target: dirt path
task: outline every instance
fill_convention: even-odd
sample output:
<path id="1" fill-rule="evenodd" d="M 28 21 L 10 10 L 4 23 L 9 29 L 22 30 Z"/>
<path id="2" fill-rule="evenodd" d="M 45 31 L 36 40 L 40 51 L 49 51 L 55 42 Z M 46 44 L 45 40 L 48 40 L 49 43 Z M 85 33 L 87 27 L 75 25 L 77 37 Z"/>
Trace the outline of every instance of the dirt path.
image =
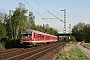
<path id="1" fill-rule="evenodd" d="M 90 57 L 90 50 L 86 48 L 85 48 L 79 44 L 82 42 L 78 42 L 76 45 L 89 59 Z"/>

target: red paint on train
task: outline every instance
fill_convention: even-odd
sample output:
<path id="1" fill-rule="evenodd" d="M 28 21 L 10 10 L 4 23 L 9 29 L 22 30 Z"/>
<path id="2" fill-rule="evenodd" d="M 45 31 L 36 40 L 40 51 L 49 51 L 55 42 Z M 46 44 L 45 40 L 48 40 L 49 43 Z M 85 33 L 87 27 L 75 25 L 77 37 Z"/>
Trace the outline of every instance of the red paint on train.
<path id="1" fill-rule="evenodd" d="M 29 29 L 24 29 L 26 30 L 21 30 L 21 35 L 20 40 L 22 44 L 25 43 L 30 43 L 34 44 L 41 43 L 54 42 L 58 41 L 57 36 L 52 35 L 41 32 L 35 30 Z"/>

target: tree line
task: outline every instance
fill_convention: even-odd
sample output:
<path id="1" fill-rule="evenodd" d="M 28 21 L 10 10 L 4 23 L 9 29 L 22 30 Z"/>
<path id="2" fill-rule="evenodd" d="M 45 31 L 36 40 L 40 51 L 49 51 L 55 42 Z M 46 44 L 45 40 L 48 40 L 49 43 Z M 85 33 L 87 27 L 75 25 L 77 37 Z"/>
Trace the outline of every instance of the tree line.
<path id="1" fill-rule="evenodd" d="M 57 30 L 49 26 L 49 24 L 44 24 L 46 25 L 42 24 L 44 25 L 36 25 L 35 22 L 35 15 L 34 17 L 33 12 L 29 11 L 28 13 L 28 11 L 25 7 L 25 5 L 21 3 L 20 2 L 18 7 L 15 8 L 17 9 L 13 10 L 15 11 L 9 10 L 9 14 L 2 12 L 0 12 L 0 40 L 6 39 L 11 40 L 16 40 L 20 38 L 20 31 L 23 29 L 30 29 L 28 28 L 32 29 L 43 32 L 50 34 L 54 34 L 53 35 L 57 34 Z"/>
<path id="2" fill-rule="evenodd" d="M 74 26 L 73 26 L 72 30 L 72 34 L 76 39 L 78 41 L 90 42 L 90 24 L 86 24 L 82 22 L 79 22 L 79 23 Z"/>

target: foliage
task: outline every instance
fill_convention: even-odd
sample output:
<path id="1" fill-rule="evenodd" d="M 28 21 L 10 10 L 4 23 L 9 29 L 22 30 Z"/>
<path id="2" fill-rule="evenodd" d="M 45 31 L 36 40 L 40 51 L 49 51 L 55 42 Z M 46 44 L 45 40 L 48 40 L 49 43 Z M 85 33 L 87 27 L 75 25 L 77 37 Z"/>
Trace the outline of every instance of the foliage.
<path id="1" fill-rule="evenodd" d="M 34 29 L 36 29 L 35 20 L 35 15 L 34 17 L 33 12 L 29 12 L 29 16 L 28 20 L 29 28 L 36 30 Z"/>
<path id="2" fill-rule="evenodd" d="M 5 42 L 8 37 L 6 35 L 6 31 L 5 27 L 4 27 L 0 25 L 0 50 L 4 50 L 5 48 Z"/>
<path id="3" fill-rule="evenodd" d="M 58 33 L 57 30 L 51 27 L 50 28 L 48 24 L 44 25 L 44 23 L 42 27 L 42 25 L 37 25 L 36 29 L 37 28 L 36 30 L 49 34 L 56 35 Z"/>
<path id="4" fill-rule="evenodd" d="M 0 26 L 0 41 L 1 39 L 6 37 L 6 29 L 2 26 Z"/>
<path id="5" fill-rule="evenodd" d="M 83 31 L 83 35 L 85 36 L 82 36 L 84 41 L 86 42 L 90 42 L 90 25 L 88 26 L 89 25 L 85 25 Z"/>
<path id="6" fill-rule="evenodd" d="M 72 35 L 76 38 L 77 41 L 83 41 L 84 40 L 86 42 L 90 42 L 90 24 L 86 24 L 81 22 L 79 23 L 73 27 L 72 31 Z"/>
<path id="7" fill-rule="evenodd" d="M 75 42 L 76 44 L 76 40 L 74 36 L 70 36 L 69 42 L 70 41 L 71 42 Z"/>
<path id="8" fill-rule="evenodd" d="M 1 42 L 0 44 L 0 50 L 5 50 L 5 48 L 2 44 Z"/>
<path id="9" fill-rule="evenodd" d="M 27 27 L 26 23 L 27 25 L 27 16 L 25 15 L 27 12 L 26 8 L 25 10 L 25 5 L 21 3 L 19 3 L 19 7 L 17 8 L 16 9 L 13 13 L 13 15 L 11 17 L 11 23 L 12 27 L 11 25 L 12 33 L 12 37 L 15 39 L 19 38 L 18 37 L 18 35 L 21 29 L 26 29 Z"/>

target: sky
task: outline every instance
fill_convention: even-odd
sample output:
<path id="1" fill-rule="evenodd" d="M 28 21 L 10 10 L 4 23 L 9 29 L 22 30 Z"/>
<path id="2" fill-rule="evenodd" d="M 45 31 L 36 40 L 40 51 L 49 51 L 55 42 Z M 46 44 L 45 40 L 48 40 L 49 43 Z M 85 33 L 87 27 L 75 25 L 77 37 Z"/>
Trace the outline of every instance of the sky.
<path id="1" fill-rule="evenodd" d="M 49 26 L 55 28 L 56 30 L 57 28 L 59 32 L 63 32 L 64 23 L 59 20 L 60 19 L 62 20 L 64 21 L 64 11 L 62 11 L 60 10 L 66 9 L 66 30 L 68 33 L 69 29 L 69 24 L 71 24 L 72 29 L 74 25 L 78 24 L 78 22 L 83 22 L 87 24 L 90 24 L 90 6 L 89 8 L 90 4 L 90 0 L 1 0 L 0 5 L 0 11 L 2 11 L 8 13 L 9 13 L 9 10 L 15 10 L 16 7 L 18 7 L 18 3 L 23 2 L 21 3 L 25 4 L 25 6 L 28 11 L 32 11 L 35 17 L 35 22 L 37 26 L 38 24 L 41 25 L 45 24 L 49 24 Z M 58 17 L 59 19 L 46 19 L 45 20 L 41 18 L 54 18 Z M 51 12 L 53 14 L 48 13 Z M 55 15 L 56 17 L 52 16 Z M 47 12 L 48 10 L 49 12 Z"/>

